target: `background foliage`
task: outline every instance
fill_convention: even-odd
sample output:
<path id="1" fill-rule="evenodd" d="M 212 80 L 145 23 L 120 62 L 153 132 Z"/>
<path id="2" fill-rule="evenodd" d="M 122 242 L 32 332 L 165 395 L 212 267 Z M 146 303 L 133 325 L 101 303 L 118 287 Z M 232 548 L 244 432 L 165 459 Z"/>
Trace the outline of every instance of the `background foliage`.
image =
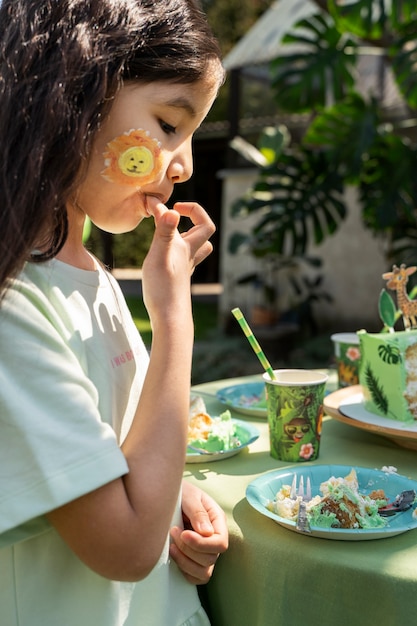
<path id="1" fill-rule="evenodd" d="M 282 54 L 271 63 L 271 78 L 278 109 L 289 113 L 308 114 L 305 131 L 300 142 L 282 141 L 277 131 L 276 151 L 270 152 L 255 184 L 246 196 L 238 200 L 232 209 L 235 215 L 255 214 L 259 216 L 256 226 L 248 237 L 236 232 L 230 243 L 232 251 L 244 245 L 256 256 L 279 255 L 304 256 L 311 242 L 318 244 L 340 227 L 347 214 L 343 192 L 348 184 L 358 187 L 364 225 L 386 242 L 387 262 L 417 263 L 417 238 L 416 217 L 417 195 L 417 43 L 416 34 L 417 4 L 415 0 L 392 2 L 388 0 L 331 0 L 327 2 L 316 2 L 318 9 L 315 15 L 298 23 L 284 38 Z M 359 80 L 363 59 L 374 60 L 375 74 L 379 77 L 373 89 Z M 386 105 L 386 91 L 391 79 L 397 94 L 396 106 Z"/>
<path id="2" fill-rule="evenodd" d="M 142 221 L 138 228 L 131 232 L 118 235 L 112 235 L 112 248 L 113 266 L 120 268 L 130 268 L 128 267 L 140 268 L 142 264 L 150 245 L 154 230 L 154 224 L 152 219 L 147 219 Z M 104 252 L 105 240 L 105 236 L 96 226 L 92 225 L 90 236 L 86 245 L 99 259 L 104 260 L 106 256 Z"/>

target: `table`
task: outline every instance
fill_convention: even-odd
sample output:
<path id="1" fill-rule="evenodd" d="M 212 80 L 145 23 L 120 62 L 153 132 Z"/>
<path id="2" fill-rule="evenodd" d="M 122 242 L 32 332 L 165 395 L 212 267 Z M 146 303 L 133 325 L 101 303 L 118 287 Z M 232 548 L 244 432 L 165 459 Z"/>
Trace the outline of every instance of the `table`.
<path id="1" fill-rule="evenodd" d="M 184 477 L 199 486 L 216 499 L 226 512 L 230 535 L 230 549 L 219 558 L 213 578 L 207 586 L 201 589 L 213 626 L 340 626 L 415 626 L 417 622 L 417 529 L 389 538 L 366 541 L 336 541 L 300 535 L 285 528 L 254 510 L 245 499 L 246 486 L 260 474 L 289 466 L 270 457 L 267 421 L 234 413 L 234 417 L 247 420 L 258 427 L 261 435 L 257 441 L 237 455 L 221 461 L 186 465 Z M 417 452 L 404 449 L 381 436 L 359 430 L 326 416 L 324 420 L 319 460 L 310 464 L 340 464 L 381 469 L 385 464 L 395 466 L 401 474 L 417 479 Z M 215 391 L 230 384 L 260 380 L 260 375 L 213 382 L 195 386 L 192 392 L 201 393 L 211 414 L 218 414 L 224 408 L 215 397 Z"/>

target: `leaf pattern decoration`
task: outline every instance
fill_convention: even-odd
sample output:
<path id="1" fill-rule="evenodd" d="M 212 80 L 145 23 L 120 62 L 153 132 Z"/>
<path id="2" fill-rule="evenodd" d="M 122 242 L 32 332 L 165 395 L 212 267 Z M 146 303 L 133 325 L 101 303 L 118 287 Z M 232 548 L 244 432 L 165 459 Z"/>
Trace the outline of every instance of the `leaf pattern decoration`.
<path id="1" fill-rule="evenodd" d="M 385 415 L 387 415 L 389 407 L 388 406 L 388 401 L 387 397 L 384 393 L 383 389 L 379 385 L 378 381 L 373 373 L 371 368 L 368 363 L 365 370 L 365 375 L 366 383 L 371 394 L 373 401 L 378 408 Z"/>
<path id="2" fill-rule="evenodd" d="M 380 344 L 378 347 L 378 354 L 381 359 L 388 364 L 392 364 L 396 365 L 402 361 L 400 350 L 398 347 L 387 343 L 388 344 Z"/>
<path id="3" fill-rule="evenodd" d="M 396 320 L 396 308 L 393 299 L 389 293 L 384 289 L 380 293 L 378 307 L 380 316 L 382 321 L 389 329 L 393 328 Z"/>

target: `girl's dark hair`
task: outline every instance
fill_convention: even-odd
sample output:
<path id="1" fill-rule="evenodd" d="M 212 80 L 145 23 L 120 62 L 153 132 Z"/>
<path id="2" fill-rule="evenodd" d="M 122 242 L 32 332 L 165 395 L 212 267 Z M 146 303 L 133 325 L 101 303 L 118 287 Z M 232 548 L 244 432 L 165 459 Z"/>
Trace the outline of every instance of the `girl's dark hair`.
<path id="1" fill-rule="evenodd" d="M 4 288 L 7 279 L 16 275 L 36 247 L 46 252 L 32 255 L 33 260 L 44 260 L 55 256 L 66 240 L 67 230 L 66 202 L 73 192 L 84 169 L 94 135 L 110 108 L 114 97 L 123 80 L 160 81 L 191 83 L 204 77 L 211 59 L 221 59 L 218 45 L 196 0 L 3 0 L 0 12 L 0 291 Z"/>

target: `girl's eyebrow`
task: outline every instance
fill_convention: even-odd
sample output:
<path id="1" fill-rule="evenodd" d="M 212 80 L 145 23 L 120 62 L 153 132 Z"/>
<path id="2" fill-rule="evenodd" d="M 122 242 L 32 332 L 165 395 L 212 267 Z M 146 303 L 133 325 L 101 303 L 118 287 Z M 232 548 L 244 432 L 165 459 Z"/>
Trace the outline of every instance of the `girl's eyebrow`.
<path id="1" fill-rule="evenodd" d="M 181 108 L 185 110 L 191 118 L 196 117 L 196 110 L 188 99 L 184 97 L 177 97 L 164 102 L 163 104 L 169 107 L 177 108 Z"/>

